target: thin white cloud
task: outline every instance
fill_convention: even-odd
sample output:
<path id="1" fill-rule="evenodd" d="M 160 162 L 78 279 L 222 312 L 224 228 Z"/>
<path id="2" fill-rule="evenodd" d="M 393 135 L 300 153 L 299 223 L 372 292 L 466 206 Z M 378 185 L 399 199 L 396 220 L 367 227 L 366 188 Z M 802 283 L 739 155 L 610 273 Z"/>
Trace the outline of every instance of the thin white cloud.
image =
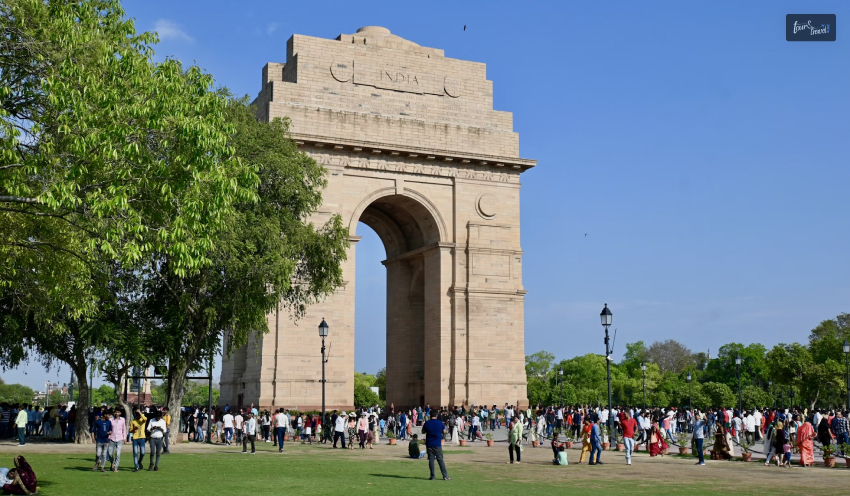
<path id="1" fill-rule="evenodd" d="M 173 21 L 165 19 L 158 19 L 155 24 L 154 29 L 158 34 L 161 40 L 173 40 L 193 42 L 194 38 L 190 36 L 175 23 Z"/>
<path id="2" fill-rule="evenodd" d="M 272 35 L 276 30 L 278 27 L 278 23 L 270 23 L 267 27 L 266 31 L 268 35 Z"/>

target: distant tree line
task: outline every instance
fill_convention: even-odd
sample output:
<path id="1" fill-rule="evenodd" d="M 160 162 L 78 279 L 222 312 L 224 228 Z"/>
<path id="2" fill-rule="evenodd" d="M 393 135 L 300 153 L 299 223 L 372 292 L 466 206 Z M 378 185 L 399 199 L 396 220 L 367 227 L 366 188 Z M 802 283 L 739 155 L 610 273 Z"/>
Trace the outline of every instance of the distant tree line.
<path id="1" fill-rule="evenodd" d="M 645 377 L 647 406 L 688 406 L 689 402 L 695 407 L 738 406 L 738 369 L 735 358 L 741 357 L 740 375 L 741 397 L 744 408 L 792 405 L 810 407 L 832 407 L 846 404 L 846 390 L 843 342 L 850 339 L 850 314 L 843 313 L 833 319 L 823 321 L 809 333 L 807 343 L 778 344 L 769 349 L 758 343 L 751 344 L 731 343 L 721 346 L 716 356 L 709 357 L 704 351 L 695 353 L 676 340 L 657 341 L 648 346 L 642 341 L 627 344 L 623 359 L 611 367 L 613 400 L 614 404 L 643 406 L 644 397 L 642 364 L 646 365 Z M 525 357 L 529 399 L 532 404 L 607 404 L 607 388 L 605 356 L 589 354 L 556 362 L 554 355 L 545 350 Z M 686 379 L 689 372 L 692 378 L 690 387 Z"/>

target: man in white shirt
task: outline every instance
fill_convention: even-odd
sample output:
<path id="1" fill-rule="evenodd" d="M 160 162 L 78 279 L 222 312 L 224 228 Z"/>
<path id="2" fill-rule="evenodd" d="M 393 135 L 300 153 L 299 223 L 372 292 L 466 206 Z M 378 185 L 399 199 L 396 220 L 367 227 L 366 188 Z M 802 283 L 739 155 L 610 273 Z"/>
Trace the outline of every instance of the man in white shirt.
<path id="1" fill-rule="evenodd" d="M 344 411 L 339 415 L 338 415 L 334 424 L 333 448 L 336 448 L 337 441 L 341 439 L 342 447 L 344 450 L 346 447 L 346 442 L 344 433 L 345 427 L 346 415 Z M 353 440 L 349 440 L 349 442 L 353 442 Z"/>
<path id="2" fill-rule="evenodd" d="M 224 427 L 225 437 L 225 445 L 232 445 L 231 441 L 233 436 L 234 418 L 229 412 L 224 414 L 222 419 Z"/>
<path id="3" fill-rule="evenodd" d="M 761 433 L 762 415 L 760 411 L 756 409 L 754 413 L 755 427 L 755 432 L 756 440 L 761 439 Z"/>
<path id="4" fill-rule="evenodd" d="M 745 437 L 746 442 L 751 445 L 755 443 L 755 437 L 756 423 L 755 418 L 751 412 L 749 412 L 744 419 Z"/>
<path id="5" fill-rule="evenodd" d="M 244 430 L 244 435 L 242 439 L 242 444 L 243 448 L 242 453 L 247 453 L 247 443 L 250 442 L 251 446 L 251 454 L 255 454 L 255 444 L 257 428 L 257 422 L 253 413 L 247 413 L 247 421 L 245 421 L 243 426 Z"/>
<path id="6" fill-rule="evenodd" d="M 234 424 L 236 436 L 237 443 L 241 443 L 243 435 L 243 427 L 244 419 L 241 409 L 234 418 Z"/>
<path id="7" fill-rule="evenodd" d="M 289 419 L 285 414 L 283 408 L 280 408 L 273 418 L 272 425 L 277 444 L 279 448 L 279 453 L 284 451 L 284 437 L 289 428 Z"/>

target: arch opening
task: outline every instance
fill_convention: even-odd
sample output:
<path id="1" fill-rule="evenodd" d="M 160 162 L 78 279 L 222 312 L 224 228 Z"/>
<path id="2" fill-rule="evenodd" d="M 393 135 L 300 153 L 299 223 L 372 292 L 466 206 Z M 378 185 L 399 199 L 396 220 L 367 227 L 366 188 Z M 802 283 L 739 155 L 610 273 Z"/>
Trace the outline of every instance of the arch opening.
<path id="1" fill-rule="evenodd" d="M 425 350 L 426 320 L 425 310 L 428 300 L 436 296 L 429 294 L 427 282 L 427 265 L 435 263 L 428 261 L 430 251 L 437 248 L 441 238 L 440 223 L 428 207 L 416 199 L 405 195 L 389 195 L 376 198 L 363 208 L 358 221 L 372 229 L 384 245 L 386 259 L 382 261 L 386 271 L 386 402 L 397 407 L 410 407 L 425 404 L 426 354 Z M 356 307 L 361 307 L 358 300 Z"/>

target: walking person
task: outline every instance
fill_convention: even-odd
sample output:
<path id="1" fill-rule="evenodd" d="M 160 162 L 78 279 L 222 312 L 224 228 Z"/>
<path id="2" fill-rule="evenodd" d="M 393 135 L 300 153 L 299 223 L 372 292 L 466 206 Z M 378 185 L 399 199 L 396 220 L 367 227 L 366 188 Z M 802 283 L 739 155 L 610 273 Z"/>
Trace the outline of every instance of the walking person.
<path id="1" fill-rule="evenodd" d="M 273 421 L 273 425 L 279 453 L 282 453 L 284 449 L 284 438 L 289 428 L 289 419 L 284 413 L 284 409 L 280 408 L 278 412 L 274 417 Z"/>
<path id="2" fill-rule="evenodd" d="M 357 423 L 357 434 L 359 438 L 359 445 L 361 449 L 366 449 L 366 443 L 368 427 L 368 421 L 366 412 L 364 411 L 361 416 Z"/>
<path id="3" fill-rule="evenodd" d="M 632 418 L 629 412 L 625 411 L 623 413 L 623 419 L 620 423 L 624 442 L 627 465 L 631 465 L 632 456 L 635 446 L 635 441 L 634 436 L 638 429 L 638 425 L 635 419 Z"/>
<path id="4" fill-rule="evenodd" d="M 243 446 L 242 453 L 247 453 L 247 443 L 251 443 L 251 454 L 255 454 L 255 445 L 257 429 L 257 421 L 253 413 L 250 412 L 246 414 L 248 419 L 243 424 L 243 436 L 242 444 Z"/>
<path id="5" fill-rule="evenodd" d="M 225 436 L 225 445 L 232 445 L 233 432 L 234 424 L 234 416 L 228 412 L 224 414 L 222 419 L 223 421 Z"/>
<path id="6" fill-rule="evenodd" d="M 109 444 L 112 426 L 108 414 L 103 414 L 97 413 L 95 421 L 91 428 L 91 432 L 92 440 L 95 444 L 96 448 L 96 457 L 95 464 L 92 470 L 97 471 L 105 472 L 105 467 L 107 452 Z"/>
<path id="7" fill-rule="evenodd" d="M 349 444 L 348 446 L 350 450 L 354 450 L 354 440 L 357 434 L 357 420 L 355 412 L 351 412 L 348 417 L 347 426 L 347 435 L 349 440 Z"/>
<path id="8" fill-rule="evenodd" d="M 515 417 L 512 423 L 509 427 L 509 452 L 510 464 L 514 464 L 514 453 L 516 453 L 516 462 L 517 464 L 521 463 L 521 458 L 523 431 L 523 423 L 519 419 Z"/>
<path id="9" fill-rule="evenodd" d="M 150 459 L 148 471 L 158 471 L 158 464 L 163 446 L 163 438 L 167 428 L 165 422 L 161 418 L 160 412 L 154 411 L 153 416 L 153 420 L 150 420 L 147 427 L 147 431 L 150 433 L 151 447 Z"/>
<path id="10" fill-rule="evenodd" d="M 431 412 L 431 419 L 424 423 L 422 429 L 422 433 L 426 435 L 426 449 L 429 461 L 430 476 L 430 480 L 435 480 L 434 462 L 437 460 L 444 480 L 451 480 L 447 473 L 443 457 L 442 446 L 442 442 L 443 436 L 446 432 L 445 424 L 437 418 L 438 412 L 435 410 Z"/>
<path id="11" fill-rule="evenodd" d="M 118 472 L 122 447 L 126 441 L 127 433 L 126 422 L 121 416 L 121 410 L 117 408 L 114 411 L 114 415 L 111 421 L 111 432 L 109 435 L 109 455 L 112 459 L 112 472 Z"/>
<path id="12" fill-rule="evenodd" d="M 142 467 L 145 451 L 146 441 L 145 432 L 146 418 L 138 408 L 134 412 L 134 418 L 131 423 L 130 428 L 132 435 L 132 447 L 134 462 L 134 468 L 133 472 L 138 472 Z"/>
<path id="13" fill-rule="evenodd" d="M 602 448 L 601 443 L 601 432 L 598 423 L 591 421 L 591 430 L 590 434 L 591 450 L 589 465 L 603 464 L 600 460 Z M 594 458 L 594 452 L 595 454 L 595 461 Z"/>
<path id="14" fill-rule="evenodd" d="M 344 449 L 346 446 L 346 441 L 344 432 L 345 428 L 345 413 L 344 411 L 339 415 L 337 415 L 334 421 L 334 427 L 333 448 L 337 448 L 337 441 L 341 439 L 341 447 Z M 349 443 L 353 440 L 349 439 Z"/>

